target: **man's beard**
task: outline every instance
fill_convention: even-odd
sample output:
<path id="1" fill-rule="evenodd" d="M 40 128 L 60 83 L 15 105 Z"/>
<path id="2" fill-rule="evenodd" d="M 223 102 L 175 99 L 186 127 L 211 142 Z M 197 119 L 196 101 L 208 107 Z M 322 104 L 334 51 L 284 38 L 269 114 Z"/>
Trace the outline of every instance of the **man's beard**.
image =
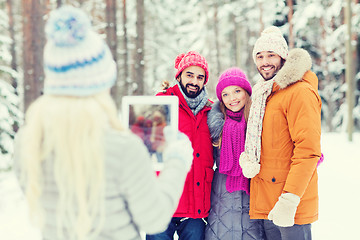
<path id="1" fill-rule="evenodd" d="M 263 74 L 259 69 L 258 67 L 257 69 L 259 73 L 263 78 L 263 79 L 267 81 L 273 79 L 282 67 L 283 66 L 283 62 L 282 61 L 280 65 L 276 67 L 275 65 L 270 65 L 275 67 L 273 68 L 275 69 L 272 75 L 265 76 L 267 75 L 265 74 Z M 261 68 L 264 66 L 259 67 Z"/>
<path id="2" fill-rule="evenodd" d="M 259 74 L 263 77 L 263 79 L 267 81 L 270 80 L 275 76 L 276 76 L 276 75 L 279 70 L 280 69 L 275 70 L 272 75 L 268 75 L 264 74 L 258 69 Z"/>
<path id="3" fill-rule="evenodd" d="M 182 89 L 182 90 L 185 94 L 187 97 L 191 98 L 195 98 L 201 93 L 202 89 L 200 89 L 200 87 L 196 85 L 190 84 L 189 83 L 184 86 L 180 78 L 180 85 Z M 189 86 L 191 86 L 196 88 L 197 89 L 196 92 L 192 91 L 188 91 L 187 88 Z"/>

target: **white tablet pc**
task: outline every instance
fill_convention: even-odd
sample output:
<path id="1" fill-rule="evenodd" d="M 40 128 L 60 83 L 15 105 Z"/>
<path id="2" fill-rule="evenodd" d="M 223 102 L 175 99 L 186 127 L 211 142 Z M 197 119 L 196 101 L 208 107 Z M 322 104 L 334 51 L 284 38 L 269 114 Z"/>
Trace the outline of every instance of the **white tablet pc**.
<path id="1" fill-rule="evenodd" d="M 122 121 L 125 127 L 129 129 L 141 138 L 148 149 L 151 156 L 155 163 L 162 163 L 162 154 L 165 143 L 163 133 L 163 129 L 165 126 L 169 126 L 175 130 L 178 130 L 178 98 L 175 96 L 124 96 L 122 100 Z"/>

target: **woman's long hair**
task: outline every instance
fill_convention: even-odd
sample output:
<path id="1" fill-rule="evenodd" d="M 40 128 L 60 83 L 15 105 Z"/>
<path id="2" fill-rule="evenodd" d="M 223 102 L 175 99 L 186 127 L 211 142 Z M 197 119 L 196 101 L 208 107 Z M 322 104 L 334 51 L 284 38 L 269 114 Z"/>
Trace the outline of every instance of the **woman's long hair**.
<path id="1" fill-rule="evenodd" d="M 110 126 L 115 129 L 122 130 L 122 126 L 118 120 L 116 107 L 108 91 L 93 96 L 85 97 L 75 97 L 44 95 L 38 98 L 29 108 L 26 114 L 25 125 L 21 134 L 21 142 L 20 157 L 22 161 L 22 181 L 25 181 L 26 192 L 31 214 L 43 228 L 44 216 L 40 201 L 44 186 L 43 183 L 44 179 L 42 166 L 45 160 L 53 159 L 52 169 L 59 196 L 56 208 L 56 218 L 58 235 L 62 236 L 64 228 L 74 230 L 67 233 L 69 239 L 93 239 L 90 235 L 95 236 L 101 231 L 104 214 L 105 184 L 104 155 L 104 130 Z"/>
<path id="2" fill-rule="evenodd" d="M 245 91 L 245 100 L 244 111 L 243 115 L 245 118 L 246 123 L 247 123 L 249 116 L 250 109 L 251 107 L 251 102 L 252 104 L 251 98 L 247 91 Z M 225 121 L 227 117 L 226 113 L 226 109 L 227 109 L 223 101 L 220 101 L 220 111 L 225 115 Z M 213 146 L 220 148 L 221 147 L 222 137 L 222 131 L 221 134 L 219 138 L 217 140 L 213 141 Z"/>

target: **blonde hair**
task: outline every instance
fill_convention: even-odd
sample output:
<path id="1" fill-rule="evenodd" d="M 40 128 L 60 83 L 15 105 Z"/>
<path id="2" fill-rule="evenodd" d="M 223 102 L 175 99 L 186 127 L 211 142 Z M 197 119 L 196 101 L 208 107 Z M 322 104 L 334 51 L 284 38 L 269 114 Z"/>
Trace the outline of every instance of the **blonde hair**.
<path id="1" fill-rule="evenodd" d="M 252 101 L 250 96 L 246 90 L 245 92 L 245 97 L 244 114 L 243 112 L 245 119 L 246 123 L 248 122 L 249 114 L 251 106 Z M 213 141 L 213 146 L 216 147 L 220 148 L 221 147 L 222 137 L 222 131 L 220 135 L 220 136 L 217 140 Z M 225 105 L 221 100 L 220 102 L 220 111 L 225 115 L 225 121 L 227 117 L 226 113 L 226 109 L 227 109 Z"/>
<path id="2" fill-rule="evenodd" d="M 121 130 L 123 129 L 117 117 L 116 107 L 108 91 L 93 96 L 85 97 L 75 97 L 44 95 L 38 98 L 29 108 L 26 114 L 26 121 L 21 138 L 20 158 L 23 164 L 22 179 L 26 184 L 26 196 L 29 203 L 31 216 L 43 228 L 45 217 L 40 201 L 43 189 L 42 163 L 50 156 L 53 160 L 53 170 L 55 183 L 59 194 L 59 198 L 56 208 L 57 234 L 63 236 L 63 228 L 72 229 L 67 238 L 72 239 L 90 239 L 99 234 L 104 218 L 105 183 L 104 160 L 104 131 L 109 125 L 115 129 Z M 95 224 L 95 218 L 99 219 Z M 91 228 L 96 225 L 95 229 Z"/>

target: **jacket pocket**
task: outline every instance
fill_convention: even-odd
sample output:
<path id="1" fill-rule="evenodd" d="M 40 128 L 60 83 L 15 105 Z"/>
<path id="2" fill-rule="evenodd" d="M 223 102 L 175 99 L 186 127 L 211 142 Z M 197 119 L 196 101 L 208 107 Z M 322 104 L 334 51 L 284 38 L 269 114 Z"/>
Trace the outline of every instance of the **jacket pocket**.
<path id="1" fill-rule="evenodd" d="M 251 194 L 255 194 L 255 210 L 263 212 L 268 213 L 274 206 L 282 192 L 288 175 L 288 170 L 278 169 L 261 169 L 260 173 L 256 177 L 252 179 L 253 188 Z"/>

